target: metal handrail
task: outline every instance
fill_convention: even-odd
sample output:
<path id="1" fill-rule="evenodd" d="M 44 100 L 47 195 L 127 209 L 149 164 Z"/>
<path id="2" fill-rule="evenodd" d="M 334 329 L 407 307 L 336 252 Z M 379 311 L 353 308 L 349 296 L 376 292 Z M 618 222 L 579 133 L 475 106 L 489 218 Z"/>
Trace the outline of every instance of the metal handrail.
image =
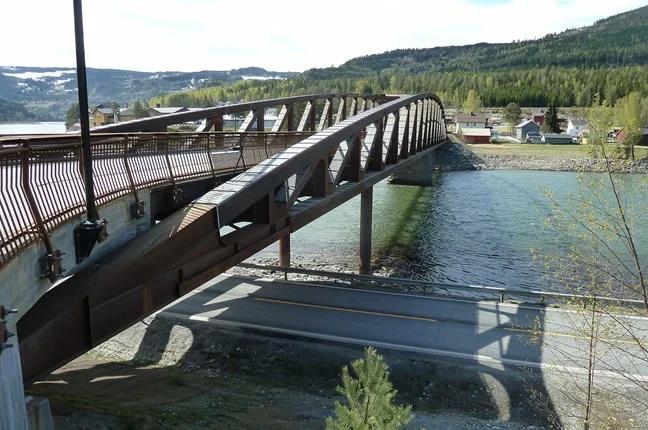
<path id="1" fill-rule="evenodd" d="M 431 281 L 369 275 L 362 275 L 351 273 L 324 271 L 320 270 L 291 267 L 283 267 L 271 265 L 261 265 L 250 263 L 239 263 L 238 266 L 243 268 L 272 271 L 283 273 L 285 278 L 290 273 L 301 274 L 336 279 L 347 280 L 351 282 L 359 281 L 382 285 L 425 286 L 434 289 L 451 289 L 496 295 L 499 302 L 505 302 L 508 297 L 529 297 L 539 299 L 539 303 L 545 303 L 546 299 L 582 301 L 584 303 L 592 301 L 642 307 L 644 303 L 640 300 L 627 299 L 604 296 L 591 296 L 535 290 L 527 290 L 519 288 L 511 288 L 484 286 L 478 285 L 435 282 Z"/>
<path id="2" fill-rule="evenodd" d="M 382 94 L 364 95 L 353 93 L 328 93 L 326 94 L 311 94 L 253 101 L 194 110 L 139 119 L 120 123 L 101 126 L 93 128 L 93 133 L 110 132 L 122 132 L 155 129 L 171 125 L 200 120 L 228 114 L 247 112 L 274 107 L 316 101 L 323 101 L 335 98 L 361 98 L 382 101 L 393 99 L 395 97 Z"/>
<path id="3" fill-rule="evenodd" d="M 235 162 L 242 159 L 247 167 L 254 166 L 268 157 L 309 136 L 313 132 L 249 132 L 243 133 L 221 132 L 204 132 L 200 133 L 140 133 L 98 134 L 92 136 L 92 155 L 97 205 L 102 205 L 131 193 L 137 201 L 137 189 L 169 185 L 175 187 L 178 182 L 234 174 L 242 170 Z M 54 228 L 85 210 L 84 188 L 81 172 L 81 144 L 78 136 L 41 136 L 43 137 L 5 139 L 0 145 L 0 267 L 37 239 L 42 240 L 49 255 L 54 251 L 49 236 Z M 227 157 L 231 153 L 237 157 Z"/>

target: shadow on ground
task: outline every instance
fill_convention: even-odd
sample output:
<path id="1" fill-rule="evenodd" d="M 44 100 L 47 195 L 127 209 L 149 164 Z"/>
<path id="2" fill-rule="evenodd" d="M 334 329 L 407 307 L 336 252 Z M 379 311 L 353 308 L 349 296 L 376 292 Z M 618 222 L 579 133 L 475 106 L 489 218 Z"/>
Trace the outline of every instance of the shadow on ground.
<path id="1" fill-rule="evenodd" d="M 53 406 L 59 428 L 159 428 L 290 429 L 323 428 L 324 418 L 332 413 L 333 402 L 338 398 L 334 388 L 340 383 L 340 368 L 362 354 L 362 347 L 310 340 L 289 336 L 270 336 L 256 331 L 226 328 L 206 323 L 160 316 L 143 321 L 31 386 L 28 392 L 48 397 Z M 517 368 L 493 367 L 432 358 L 417 354 L 381 350 L 390 366 L 392 382 L 399 393 L 397 401 L 412 405 L 416 415 L 409 428 L 480 428 L 521 429 L 530 426 L 550 428 L 555 419 L 553 408 L 529 393 L 545 393 L 542 374 Z M 506 348 L 513 353 L 523 340 L 513 336 Z M 487 331 L 480 334 L 485 344 L 499 341 Z M 205 311 L 223 308 L 223 303 L 205 303 Z M 225 312 L 236 312 L 236 305 L 229 302 Z"/>

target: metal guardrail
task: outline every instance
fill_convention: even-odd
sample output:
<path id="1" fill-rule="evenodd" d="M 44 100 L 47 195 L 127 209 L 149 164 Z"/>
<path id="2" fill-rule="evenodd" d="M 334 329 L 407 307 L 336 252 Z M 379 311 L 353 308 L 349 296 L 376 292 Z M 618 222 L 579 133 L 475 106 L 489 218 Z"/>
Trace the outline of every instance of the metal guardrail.
<path id="1" fill-rule="evenodd" d="M 239 263 L 238 266 L 243 268 L 272 271 L 283 273 L 286 280 L 289 273 L 309 275 L 319 277 L 380 285 L 424 286 L 436 290 L 458 290 L 489 295 L 495 297 L 502 303 L 508 299 L 525 297 L 537 299 L 539 304 L 544 304 L 551 300 L 556 302 L 570 300 L 585 304 L 592 301 L 619 305 L 643 307 L 643 302 L 639 300 L 599 296 L 591 296 L 534 290 L 526 290 L 518 288 L 508 288 L 473 285 L 441 283 L 430 281 L 354 274 L 352 273 L 334 272 L 311 269 L 265 265 L 260 265 L 249 263 Z"/>
<path id="2" fill-rule="evenodd" d="M 137 191 L 146 188 L 169 185 L 174 186 L 179 182 L 205 177 L 216 177 L 241 171 L 266 159 L 309 136 L 313 132 L 254 132 L 242 133 L 208 132 L 204 133 L 158 133 L 96 134 L 92 136 L 92 160 L 95 183 L 96 204 L 101 205 L 130 193 L 138 203 Z M 0 143 L 0 267 L 24 248 L 40 238 L 44 243 L 48 254 L 52 254 L 49 235 L 55 227 L 85 211 L 85 198 L 81 159 L 81 144 L 78 136 L 44 136 L 3 139 Z"/>

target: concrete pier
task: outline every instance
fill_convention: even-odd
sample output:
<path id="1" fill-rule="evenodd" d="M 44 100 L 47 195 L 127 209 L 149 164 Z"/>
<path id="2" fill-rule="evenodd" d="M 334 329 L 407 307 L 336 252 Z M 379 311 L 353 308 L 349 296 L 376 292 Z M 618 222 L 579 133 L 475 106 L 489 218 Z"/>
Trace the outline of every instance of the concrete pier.
<path id="1" fill-rule="evenodd" d="M 12 346 L 3 350 L 0 354 L 0 430 L 28 430 L 21 366 L 17 336 L 8 339 L 8 343 Z M 6 316 L 7 324 L 7 330 L 14 333 L 16 332 L 15 324 L 17 316 L 13 314 Z"/>
<path id="2" fill-rule="evenodd" d="M 290 234 L 286 234 L 279 239 L 279 266 L 283 268 L 290 268 L 290 259 L 291 255 L 290 246 Z"/>
<path id="3" fill-rule="evenodd" d="M 391 183 L 406 185 L 427 186 L 432 185 L 437 165 L 437 158 L 436 151 L 430 151 L 429 153 L 422 157 L 414 163 L 410 165 L 407 169 L 403 169 L 391 177 Z"/>
<path id="4" fill-rule="evenodd" d="M 46 292 L 51 288 L 57 288 L 51 282 L 42 276 L 42 266 L 41 261 L 46 252 L 42 241 L 37 241 L 27 248 L 17 257 L 8 262 L 0 273 L 0 303 L 8 307 L 18 309 L 18 313 L 6 315 L 7 330 L 17 335 L 7 341 L 14 346 L 4 350 L 0 355 L 0 430 L 21 430 L 30 428 L 28 422 L 46 423 L 45 403 L 40 402 L 36 408 L 33 404 L 27 411 L 24 391 L 18 341 L 20 334 L 16 328 L 17 322 L 32 305 Z M 150 228 L 150 193 L 143 189 L 139 194 L 145 202 L 146 216 L 138 219 L 132 218 L 130 207 L 134 199 L 129 195 L 113 201 L 100 208 L 101 216 L 109 220 L 109 237 L 103 242 L 96 245 L 90 257 L 80 264 L 76 264 L 73 230 L 83 220 L 82 216 L 75 217 L 54 230 L 50 237 L 54 248 L 64 252 L 62 265 L 66 270 L 64 276 L 73 274 L 115 249 L 125 244 L 132 239 Z M 40 428 L 49 428 L 44 424 L 39 424 Z M 39 416 L 34 419 L 34 412 Z"/>
<path id="5" fill-rule="evenodd" d="M 372 234 L 372 214 L 373 192 L 373 187 L 371 187 L 361 193 L 360 218 L 360 242 L 359 257 L 360 261 L 359 268 L 359 273 L 362 275 L 366 275 L 371 274 L 371 256 Z"/>

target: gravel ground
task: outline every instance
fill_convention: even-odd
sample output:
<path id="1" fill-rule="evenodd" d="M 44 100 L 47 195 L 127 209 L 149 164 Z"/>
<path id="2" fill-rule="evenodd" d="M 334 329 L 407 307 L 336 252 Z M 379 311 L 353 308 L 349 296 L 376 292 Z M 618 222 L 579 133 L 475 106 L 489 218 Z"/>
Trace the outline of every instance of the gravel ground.
<path id="1" fill-rule="evenodd" d="M 202 323 L 182 321 L 166 317 L 151 317 L 103 344 L 30 387 L 29 392 L 50 398 L 58 429 L 182 428 L 187 429 L 217 428 L 234 429 L 322 429 L 325 417 L 332 414 L 334 400 L 341 400 L 334 387 L 340 383 L 340 368 L 362 354 L 361 348 L 288 337 L 271 337 L 255 332 L 220 328 Z M 530 390 L 544 390 L 541 375 L 469 364 L 450 363 L 415 354 L 382 351 L 390 368 L 391 378 L 398 392 L 397 402 L 413 405 L 414 417 L 406 429 L 500 429 L 513 430 L 550 428 L 552 409 L 536 406 L 529 394 Z"/>
<path id="2" fill-rule="evenodd" d="M 485 170 L 504 169 L 527 170 L 562 171 L 587 172 L 603 172 L 607 171 L 605 159 L 589 158 L 561 157 L 546 155 L 528 155 L 500 153 L 496 154 L 489 151 L 480 151 L 476 144 L 472 150 L 465 145 L 457 141 L 450 145 L 446 145 L 438 151 L 438 158 L 441 170 Z M 648 173 L 648 159 L 632 160 L 622 160 L 612 159 L 610 163 L 611 171 L 619 173 Z"/>

